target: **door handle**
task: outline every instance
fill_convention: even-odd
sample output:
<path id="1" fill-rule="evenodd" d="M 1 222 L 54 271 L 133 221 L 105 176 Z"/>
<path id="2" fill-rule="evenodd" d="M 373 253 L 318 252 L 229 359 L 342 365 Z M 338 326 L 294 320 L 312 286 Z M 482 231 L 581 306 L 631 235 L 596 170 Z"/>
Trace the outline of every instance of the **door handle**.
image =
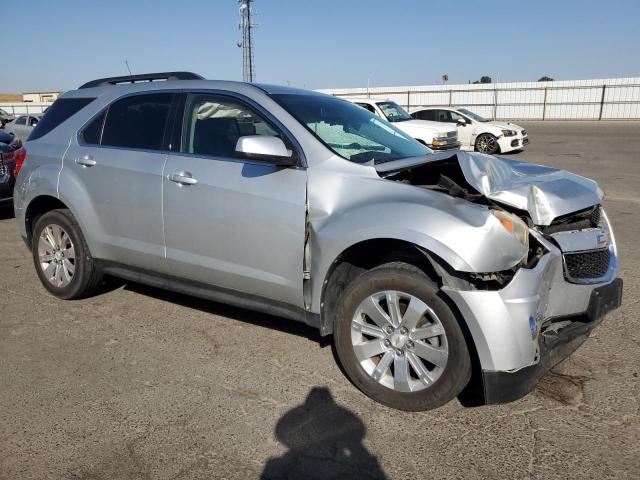
<path id="1" fill-rule="evenodd" d="M 177 173 L 173 173 L 168 176 L 168 179 L 173 182 L 177 183 L 180 185 L 193 185 L 197 183 L 197 179 L 193 178 L 191 172 L 181 172 Z"/>
<path id="2" fill-rule="evenodd" d="M 92 156 L 88 154 L 76 159 L 76 163 L 85 167 L 88 167 L 95 166 L 97 162 L 94 160 Z"/>

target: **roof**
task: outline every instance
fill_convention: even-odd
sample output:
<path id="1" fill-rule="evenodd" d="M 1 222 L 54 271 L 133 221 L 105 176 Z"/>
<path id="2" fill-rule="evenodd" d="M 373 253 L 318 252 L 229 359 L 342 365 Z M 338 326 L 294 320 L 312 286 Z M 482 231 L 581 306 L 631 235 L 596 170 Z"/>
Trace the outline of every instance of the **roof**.
<path id="1" fill-rule="evenodd" d="M 161 81 L 148 81 L 133 83 L 103 84 L 98 84 L 98 86 L 91 86 L 65 92 L 61 97 L 68 98 L 76 98 L 97 97 L 108 92 L 113 92 L 117 91 L 123 94 L 153 90 L 197 89 L 228 90 L 240 93 L 254 92 L 257 90 L 263 93 L 272 94 L 283 94 L 316 95 L 322 96 L 326 94 L 308 90 L 284 86 L 264 84 L 257 84 L 237 81 L 196 79 L 194 80 L 174 80 L 170 79 Z M 96 84 L 97 81 L 88 82 L 89 85 Z"/>

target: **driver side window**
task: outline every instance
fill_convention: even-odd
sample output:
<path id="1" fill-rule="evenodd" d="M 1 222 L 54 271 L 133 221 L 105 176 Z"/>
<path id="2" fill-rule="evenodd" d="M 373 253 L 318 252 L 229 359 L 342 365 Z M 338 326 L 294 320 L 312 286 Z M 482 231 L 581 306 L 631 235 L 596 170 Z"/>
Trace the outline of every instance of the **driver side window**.
<path id="1" fill-rule="evenodd" d="M 192 94 L 188 96 L 184 119 L 182 152 L 217 157 L 236 158 L 235 149 L 239 138 L 243 136 L 258 135 L 274 136 L 282 138 L 279 132 L 267 121 L 250 107 L 237 100 L 227 97 L 209 94 Z"/>

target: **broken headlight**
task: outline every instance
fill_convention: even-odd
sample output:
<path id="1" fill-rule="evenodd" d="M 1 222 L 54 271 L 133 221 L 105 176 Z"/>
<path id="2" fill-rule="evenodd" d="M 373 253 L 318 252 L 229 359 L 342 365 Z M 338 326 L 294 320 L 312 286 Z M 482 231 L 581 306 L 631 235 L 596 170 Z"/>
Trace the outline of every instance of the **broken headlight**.
<path id="1" fill-rule="evenodd" d="M 508 233 L 522 243 L 528 250 L 529 246 L 529 229 L 526 223 L 517 216 L 513 214 L 500 210 L 491 210 L 491 212 L 501 224 Z"/>

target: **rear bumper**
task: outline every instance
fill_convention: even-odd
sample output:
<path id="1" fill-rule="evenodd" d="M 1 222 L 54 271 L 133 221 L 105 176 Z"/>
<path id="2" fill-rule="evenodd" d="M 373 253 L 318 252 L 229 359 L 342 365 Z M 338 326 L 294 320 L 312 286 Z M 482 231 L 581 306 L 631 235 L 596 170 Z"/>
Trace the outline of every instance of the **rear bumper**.
<path id="1" fill-rule="evenodd" d="M 588 337 L 590 333 L 602 320 L 607 313 L 621 305 L 623 281 L 619 278 L 608 284 L 594 290 L 591 295 L 588 309 L 585 315 L 571 318 L 566 317 L 554 319 L 554 324 L 558 325 L 562 322 L 571 322 L 566 326 L 558 330 L 548 329 L 540 335 L 539 344 L 539 359 L 537 363 L 512 372 L 482 370 L 482 376 L 483 404 L 495 404 L 511 402 L 524 396 L 532 390 L 539 381 L 548 371 L 575 351 Z"/>
<path id="2" fill-rule="evenodd" d="M 9 173 L 0 173 L 0 202 L 8 202 L 12 200 L 13 196 L 13 192 L 15 181 Z"/>

